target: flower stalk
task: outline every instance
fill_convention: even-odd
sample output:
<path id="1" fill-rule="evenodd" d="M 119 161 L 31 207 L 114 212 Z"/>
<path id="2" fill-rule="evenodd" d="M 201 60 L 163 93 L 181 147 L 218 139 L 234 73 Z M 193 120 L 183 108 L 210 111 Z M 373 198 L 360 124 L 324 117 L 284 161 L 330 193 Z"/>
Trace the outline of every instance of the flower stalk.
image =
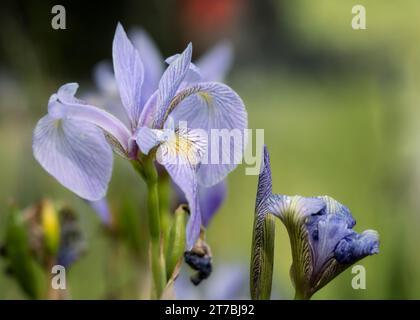
<path id="1" fill-rule="evenodd" d="M 166 272 L 165 261 L 163 251 L 163 241 L 160 220 L 159 200 L 158 183 L 158 174 L 155 166 L 153 162 L 153 157 L 145 157 L 143 162 L 140 164 L 140 160 L 132 161 L 133 166 L 141 175 L 144 179 L 148 188 L 147 203 L 149 216 L 148 217 L 150 241 L 151 263 L 151 267 L 153 278 L 152 298 L 158 298 L 159 299 L 166 285 Z"/>

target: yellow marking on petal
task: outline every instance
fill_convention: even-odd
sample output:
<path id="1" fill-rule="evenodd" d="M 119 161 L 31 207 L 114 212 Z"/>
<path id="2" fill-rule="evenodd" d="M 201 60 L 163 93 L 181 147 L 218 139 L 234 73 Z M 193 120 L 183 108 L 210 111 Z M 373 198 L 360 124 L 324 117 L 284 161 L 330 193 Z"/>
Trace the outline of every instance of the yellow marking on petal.
<path id="1" fill-rule="evenodd" d="M 209 93 L 204 91 L 200 91 L 199 93 L 198 91 L 198 95 L 202 98 L 203 98 L 203 99 L 209 107 L 211 106 L 213 102 L 213 98 Z"/>
<path id="2" fill-rule="evenodd" d="M 197 149 L 194 144 L 194 142 L 185 137 L 184 137 L 177 134 L 167 141 L 168 145 L 173 151 L 174 155 L 177 157 L 178 161 L 182 162 L 181 158 L 185 161 L 190 164 L 197 164 L 198 162 L 196 153 Z"/>

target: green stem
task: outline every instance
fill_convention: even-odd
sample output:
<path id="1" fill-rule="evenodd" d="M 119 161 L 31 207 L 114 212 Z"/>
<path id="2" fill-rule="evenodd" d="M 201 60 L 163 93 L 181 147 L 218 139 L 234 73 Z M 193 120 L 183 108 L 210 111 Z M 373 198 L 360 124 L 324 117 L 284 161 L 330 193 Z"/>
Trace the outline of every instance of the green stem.
<path id="1" fill-rule="evenodd" d="M 169 234 L 170 230 L 171 222 L 170 202 L 171 194 L 171 185 L 170 178 L 167 172 L 163 172 L 163 173 L 159 175 L 158 191 L 159 195 L 159 200 L 160 220 L 163 240 L 165 245 L 165 252 L 168 245 Z"/>
<path id="2" fill-rule="evenodd" d="M 306 291 L 302 288 L 295 286 L 295 293 L 294 300 L 310 300 L 312 295 L 310 292 Z"/>
<path id="3" fill-rule="evenodd" d="M 305 298 L 304 294 L 298 290 L 296 290 L 295 293 L 294 300 L 307 300 L 309 299 Z"/>
<path id="4" fill-rule="evenodd" d="M 148 157 L 141 165 L 138 161 L 132 161 L 134 168 L 142 175 L 146 182 L 148 189 L 148 199 L 147 199 L 149 218 L 149 228 L 151 247 L 151 266 L 153 277 L 153 283 L 152 298 L 160 298 L 166 285 L 166 270 L 163 249 L 162 235 L 160 225 L 159 197 L 158 190 L 158 175 L 152 159 Z"/>

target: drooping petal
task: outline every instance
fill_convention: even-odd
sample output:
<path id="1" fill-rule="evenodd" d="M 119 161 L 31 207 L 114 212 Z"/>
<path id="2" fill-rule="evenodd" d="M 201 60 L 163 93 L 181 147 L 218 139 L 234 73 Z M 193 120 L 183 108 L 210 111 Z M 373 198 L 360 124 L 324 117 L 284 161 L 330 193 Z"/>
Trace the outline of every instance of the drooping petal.
<path id="1" fill-rule="evenodd" d="M 128 142 L 131 135 L 129 131 L 120 120 L 111 114 L 99 108 L 89 105 L 82 101 L 74 97 L 79 85 L 75 83 L 69 83 L 60 87 L 56 94 L 53 94 L 50 98 L 48 105 L 48 113 L 53 118 L 59 119 L 74 120 L 86 122 L 93 124 L 101 128 L 108 133 L 121 145 L 121 149 L 128 151 Z"/>
<path id="2" fill-rule="evenodd" d="M 98 216 L 103 224 L 106 225 L 110 225 L 112 217 L 110 209 L 106 198 L 105 197 L 95 201 L 88 201 L 89 204 Z"/>
<path id="3" fill-rule="evenodd" d="M 230 88 L 224 84 L 213 82 L 199 83 L 186 88 L 177 94 L 173 100 L 169 112 L 172 117 L 177 121 L 186 121 L 189 128 L 199 128 L 205 130 L 209 136 L 209 145 L 201 166 L 199 172 L 199 183 L 205 186 L 211 186 L 219 182 L 241 162 L 245 146 L 247 142 L 244 129 L 247 129 L 247 113 L 244 105 L 240 97 Z"/>
<path id="4" fill-rule="evenodd" d="M 158 90 L 157 113 L 153 123 L 155 123 L 154 127 L 158 128 L 162 128 L 171 102 L 188 72 L 191 60 L 192 52 L 192 47 L 191 42 L 181 55 L 176 58 L 168 67 L 164 73 L 159 83 Z"/>
<path id="5" fill-rule="evenodd" d="M 140 28 L 136 28 L 130 32 L 130 37 L 134 45 L 139 52 L 144 68 L 144 79 L 142 91 L 142 105 L 144 105 L 149 98 L 155 91 L 158 87 L 158 84 L 164 70 L 163 60 L 164 60 L 161 54 L 153 40 L 148 33 L 144 30 Z"/>
<path id="6" fill-rule="evenodd" d="M 226 181 L 224 179 L 223 181 L 211 187 L 205 187 L 201 185 L 198 186 L 199 201 L 202 219 L 202 225 L 206 228 L 223 203 L 226 197 L 227 189 Z M 181 204 L 187 203 L 184 193 L 176 184 L 173 184 L 174 194 L 175 192 L 174 206 L 177 207 Z"/>
<path id="7" fill-rule="evenodd" d="M 112 171 L 113 156 L 111 148 L 105 139 L 103 132 L 96 126 L 86 122 L 80 121 L 56 119 L 48 115 L 40 119 L 34 131 L 33 140 L 33 151 L 36 159 L 46 171 L 56 178 L 60 183 L 81 197 L 88 200 L 97 200 L 101 198 L 105 195 Z"/>
<path id="8" fill-rule="evenodd" d="M 227 190 L 226 185 L 226 181 L 224 180 L 211 187 L 206 187 L 199 185 L 198 191 L 199 193 L 199 198 L 201 211 L 202 221 L 203 226 L 207 227 L 216 212 L 218 211 L 225 199 Z"/>
<path id="9" fill-rule="evenodd" d="M 190 213 L 190 217 L 187 226 L 187 250 L 190 250 L 194 245 L 200 234 L 201 220 L 201 216 L 198 192 L 197 169 L 205 149 L 206 143 L 205 138 L 199 133 L 188 129 L 178 131 L 175 137 L 172 137 L 161 144 L 157 150 L 157 161 L 165 167 L 172 179 L 180 188 L 184 193 L 189 205 Z"/>
<path id="10" fill-rule="evenodd" d="M 328 215 L 317 216 L 317 226 L 308 237 L 311 244 L 312 250 L 313 270 L 314 274 L 318 274 L 334 256 L 334 250 L 340 240 L 348 236 L 352 233 L 352 230 L 348 228 L 346 221 L 338 216 L 333 214 L 326 214 Z"/>
<path id="11" fill-rule="evenodd" d="M 335 248 L 334 255 L 338 262 L 344 264 L 351 264 L 363 258 L 368 255 L 371 255 L 379 253 L 379 238 L 378 233 L 374 230 L 367 230 L 360 234 L 353 232 L 348 236 L 341 240 Z"/>
<path id="12" fill-rule="evenodd" d="M 123 28 L 120 23 L 118 23 L 113 42 L 113 63 L 115 76 L 120 94 L 121 100 L 131 121 L 132 129 L 136 128 L 142 109 L 141 93 L 144 74 L 143 64 L 139 53 L 129 40 Z"/>
<path id="13" fill-rule="evenodd" d="M 214 47 L 197 61 L 196 64 L 200 71 L 202 76 L 205 81 L 222 81 L 225 77 L 231 67 L 233 59 L 233 48 L 231 43 L 227 41 L 222 41 L 214 46 Z"/>

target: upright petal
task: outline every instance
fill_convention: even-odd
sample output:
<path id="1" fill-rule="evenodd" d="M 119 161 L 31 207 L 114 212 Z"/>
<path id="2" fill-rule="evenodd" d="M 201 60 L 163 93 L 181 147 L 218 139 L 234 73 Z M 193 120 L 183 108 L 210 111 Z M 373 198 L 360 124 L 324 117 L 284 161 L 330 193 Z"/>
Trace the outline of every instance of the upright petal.
<path id="1" fill-rule="evenodd" d="M 95 84 L 99 89 L 102 93 L 108 96 L 114 96 L 118 94 L 118 90 L 117 85 L 114 74 L 112 71 L 112 65 L 107 61 L 100 61 L 94 68 L 93 72 L 93 76 Z"/>
<path id="2" fill-rule="evenodd" d="M 144 79 L 142 91 L 142 105 L 144 105 L 149 98 L 155 91 L 158 87 L 158 84 L 164 70 L 163 58 L 161 54 L 153 40 L 148 33 L 144 30 L 140 28 L 136 28 L 130 32 L 130 37 L 134 45 L 139 52 L 144 68 Z"/>
<path id="3" fill-rule="evenodd" d="M 81 197 L 88 200 L 97 200 L 101 198 L 105 195 L 112 171 L 113 156 L 111 148 L 107 142 L 101 130 L 96 126 L 86 122 L 80 121 L 56 119 L 48 115 L 46 115 L 38 122 L 34 131 L 33 140 L 33 151 L 36 159 L 46 171 L 56 178 L 60 183 Z"/>
<path id="4" fill-rule="evenodd" d="M 232 44 L 228 41 L 222 41 L 216 45 L 208 52 L 198 60 L 196 64 L 200 71 L 202 76 L 205 81 L 222 81 L 225 77 L 231 67 L 233 59 L 233 49 Z"/>
<path id="5" fill-rule="evenodd" d="M 191 62 L 189 68 L 188 72 L 184 79 L 184 86 L 188 83 L 194 83 L 203 80 L 201 73 L 199 69 L 195 64 Z M 176 54 L 167 58 L 165 61 L 167 64 L 171 64 L 174 61 L 179 57 L 180 57 L 180 54 Z M 180 86 L 180 90 L 181 88 L 183 86 Z"/>
<path id="6" fill-rule="evenodd" d="M 142 127 L 144 126 L 149 127 L 153 127 L 155 119 L 157 113 L 158 101 L 158 91 L 156 90 L 149 98 L 146 102 L 143 108 L 138 125 L 138 127 Z"/>
<path id="7" fill-rule="evenodd" d="M 244 105 L 240 97 L 230 88 L 224 84 L 213 82 L 199 83 L 186 88 L 177 94 L 174 98 L 169 109 L 169 114 L 177 121 L 186 121 L 189 128 L 199 128 L 205 130 L 209 136 L 209 145 L 201 167 L 199 171 L 199 183 L 205 186 L 211 186 L 223 180 L 241 161 L 246 143 L 246 139 L 245 130 L 248 126 L 247 119 L 247 113 Z"/>
<path id="8" fill-rule="evenodd" d="M 93 74 L 94 82 L 98 90 L 85 91 L 82 97 L 85 101 L 90 101 L 94 105 L 99 106 L 119 119 L 127 128 L 131 127 L 130 119 L 122 104 L 112 67 L 112 64 L 107 61 L 101 61 L 94 67 Z"/>
<path id="9" fill-rule="evenodd" d="M 159 83 L 158 91 L 157 112 L 155 116 L 155 127 L 162 128 L 164 124 L 165 118 L 168 114 L 168 109 L 172 100 L 174 97 L 189 70 L 191 60 L 192 52 L 192 47 L 191 42 L 181 55 L 176 58 L 168 67 L 164 73 Z"/>
<path id="10" fill-rule="evenodd" d="M 129 40 L 122 26 L 118 22 L 113 42 L 113 59 L 114 71 L 117 84 L 122 102 L 131 121 L 132 129 L 136 128 L 142 109 L 141 92 L 144 74 L 143 65 L 139 53 Z"/>

